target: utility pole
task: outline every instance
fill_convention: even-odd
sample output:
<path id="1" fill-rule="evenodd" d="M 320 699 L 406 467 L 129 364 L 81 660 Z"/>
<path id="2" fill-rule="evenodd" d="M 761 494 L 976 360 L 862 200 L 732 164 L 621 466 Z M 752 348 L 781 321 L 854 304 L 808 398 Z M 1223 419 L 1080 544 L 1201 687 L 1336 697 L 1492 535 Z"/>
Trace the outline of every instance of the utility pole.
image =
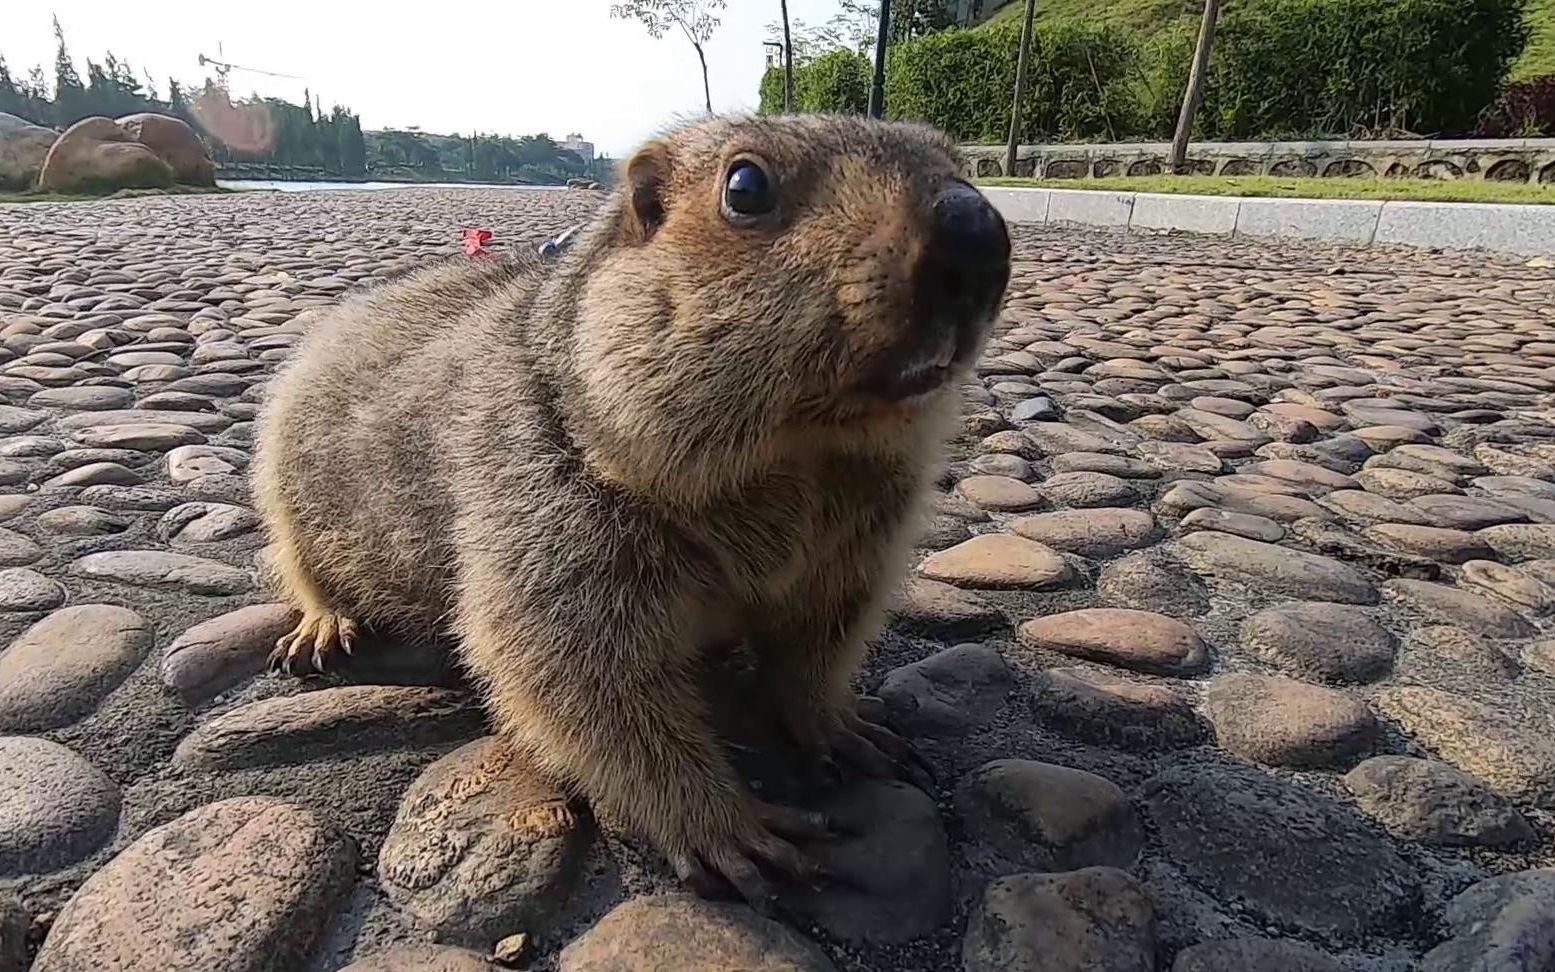
<path id="1" fill-rule="evenodd" d="M 787 0 L 781 0 L 781 7 L 784 35 L 783 53 L 784 61 L 784 108 L 785 114 L 791 114 L 793 110 L 793 67 L 792 44 Z"/>
<path id="2" fill-rule="evenodd" d="M 1168 171 L 1172 173 L 1181 173 L 1185 167 L 1187 149 L 1195 116 L 1202 100 L 1210 56 L 1215 34 L 1221 0 L 1205 0 L 1204 13 L 1184 98 L 1181 108 L 1170 152 Z"/>
<path id="3" fill-rule="evenodd" d="M 1025 0 L 1024 18 L 1019 51 L 1010 127 L 1004 169 L 1005 177 L 1015 175 L 1016 158 L 1020 135 L 1020 121 L 1022 112 L 1034 24 L 1036 0 Z"/>
<path id="4" fill-rule="evenodd" d="M 873 82 L 868 104 L 868 113 L 871 118 L 879 119 L 883 117 L 884 101 L 885 64 L 890 26 L 890 10 L 891 0 L 881 0 Z"/>

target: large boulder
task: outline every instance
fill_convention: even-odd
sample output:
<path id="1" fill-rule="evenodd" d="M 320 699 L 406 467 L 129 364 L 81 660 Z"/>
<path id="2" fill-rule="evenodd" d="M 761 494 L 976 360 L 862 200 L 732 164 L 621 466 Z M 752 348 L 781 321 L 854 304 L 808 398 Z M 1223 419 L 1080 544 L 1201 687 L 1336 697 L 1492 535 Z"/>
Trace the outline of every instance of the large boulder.
<path id="1" fill-rule="evenodd" d="M 192 185 L 211 186 L 215 184 L 215 165 L 208 155 L 205 144 L 191 126 L 177 117 L 155 113 L 136 113 L 119 118 L 116 123 L 130 138 L 152 150 L 159 158 L 170 166 L 178 182 Z"/>
<path id="2" fill-rule="evenodd" d="M 151 188 L 171 186 L 175 181 L 173 169 L 148 147 L 136 141 L 112 120 L 104 117 L 92 117 L 77 122 L 60 135 L 49 150 L 42 165 L 37 184 L 39 189 L 82 192 L 105 192 L 126 188 Z"/>
<path id="3" fill-rule="evenodd" d="M 0 112 L 0 189 L 9 188 L 24 189 L 32 186 L 47 154 L 59 133 L 53 129 L 36 125 L 15 115 Z"/>

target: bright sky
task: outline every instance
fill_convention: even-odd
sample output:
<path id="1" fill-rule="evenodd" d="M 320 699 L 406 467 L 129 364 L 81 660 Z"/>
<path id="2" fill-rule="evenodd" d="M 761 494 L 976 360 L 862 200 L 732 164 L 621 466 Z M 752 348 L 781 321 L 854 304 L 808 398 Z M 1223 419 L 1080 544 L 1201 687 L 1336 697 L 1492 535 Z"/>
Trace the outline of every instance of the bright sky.
<path id="1" fill-rule="evenodd" d="M 18 77 L 41 63 L 52 80 L 54 51 L 50 14 L 58 14 L 78 70 L 85 77 L 85 60 L 111 50 L 141 73 L 150 70 L 164 98 L 169 75 L 197 85 L 207 74 L 196 55 L 216 56 L 218 41 L 233 64 L 300 76 L 290 80 L 232 71 L 233 96 L 256 92 L 300 102 L 304 85 L 321 95 L 325 109 L 337 102 L 358 111 L 365 128 L 418 126 L 434 132 L 548 133 L 558 139 L 576 131 L 616 158 L 665 122 L 703 107 L 701 79 L 694 50 L 678 33 L 655 42 L 638 22 L 609 19 L 610 0 L 439 0 L 402 5 L 403 16 L 389 13 L 394 4 L 308 0 L 243 0 L 239 2 L 79 0 L 7 4 L 0 52 Z M 713 104 L 716 111 L 753 110 L 765 61 L 764 25 L 779 18 L 779 0 L 731 0 L 707 49 Z M 789 0 L 790 17 L 819 25 L 836 12 L 836 0 Z"/>

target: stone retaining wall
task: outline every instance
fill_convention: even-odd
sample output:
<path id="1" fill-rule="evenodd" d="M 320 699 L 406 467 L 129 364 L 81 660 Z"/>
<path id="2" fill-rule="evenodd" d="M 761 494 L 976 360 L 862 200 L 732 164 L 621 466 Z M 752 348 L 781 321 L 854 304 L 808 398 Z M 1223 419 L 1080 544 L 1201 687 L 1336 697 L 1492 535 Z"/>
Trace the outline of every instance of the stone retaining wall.
<path id="1" fill-rule="evenodd" d="M 1555 185 L 1555 139 L 1476 139 L 1472 140 L 1329 141 L 1293 142 L 1200 142 L 1189 146 L 1189 165 L 1196 173 L 1221 175 L 1274 175 L 1279 176 L 1465 178 Z M 979 177 L 1036 176 L 1061 179 L 1126 175 L 1152 175 L 1164 172 L 1170 146 L 1164 142 L 1143 143 L 1027 145 L 1019 147 L 1014 173 L 1004 173 L 1005 146 L 963 146 L 972 174 Z"/>

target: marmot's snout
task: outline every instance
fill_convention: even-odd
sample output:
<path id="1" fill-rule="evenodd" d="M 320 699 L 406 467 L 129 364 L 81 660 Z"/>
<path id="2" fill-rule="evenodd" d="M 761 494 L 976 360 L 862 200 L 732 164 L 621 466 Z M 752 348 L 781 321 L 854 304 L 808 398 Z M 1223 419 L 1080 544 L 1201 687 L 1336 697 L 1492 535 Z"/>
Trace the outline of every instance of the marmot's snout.
<path id="1" fill-rule="evenodd" d="M 1001 304 L 1010 275 L 1011 245 L 1004 219 L 980 192 L 961 179 L 951 179 L 934 199 L 923 253 L 914 271 L 913 298 L 908 341 L 886 380 L 891 397 L 904 398 L 931 390 L 946 381 L 953 367 L 974 358 Z"/>

